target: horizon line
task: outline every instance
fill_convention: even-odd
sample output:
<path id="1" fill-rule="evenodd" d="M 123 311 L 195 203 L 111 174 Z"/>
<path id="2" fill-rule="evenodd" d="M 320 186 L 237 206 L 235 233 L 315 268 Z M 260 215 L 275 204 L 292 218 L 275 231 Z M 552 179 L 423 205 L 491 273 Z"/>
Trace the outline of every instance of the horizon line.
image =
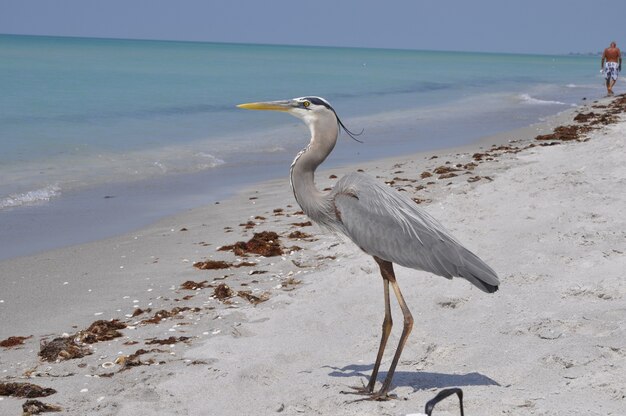
<path id="1" fill-rule="evenodd" d="M 24 34 L 22 33 L 0 33 L 0 36 L 14 36 L 31 37 L 52 38 L 77 39 L 131 41 L 146 42 L 198 43 L 213 44 L 236 45 L 271 46 L 290 47 L 323 48 L 378 50 L 428 52 L 462 53 L 475 54 L 521 55 L 532 56 L 592 56 L 601 53 L 600 51 L 592 52 L 573 52 L 561 53 L 519 52 L 481 51 L 469 51 L 438 49 L 425 49 L 382 47 L 350 46 L 326 45 L 289 44 L 273 43 L 262 43 L 240 42 L 200 40 L 171 39 L 135 38 L 88 36 L 62 35 Z"/>

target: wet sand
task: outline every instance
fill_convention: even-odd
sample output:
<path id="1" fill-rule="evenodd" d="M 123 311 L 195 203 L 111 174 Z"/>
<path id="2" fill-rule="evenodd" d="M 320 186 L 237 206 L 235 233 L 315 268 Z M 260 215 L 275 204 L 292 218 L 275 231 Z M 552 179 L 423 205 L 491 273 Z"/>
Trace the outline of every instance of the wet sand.
<path id="1" fill-rule="evenodd" d="M 487 138 L 474 145 L 319 171 L 317 178 L 319 188 L 330 187 L 345 172 L 359 169 L 408 194 L 499 273 L 502 283 L 498 293 L 487 296 L 461 279 L 450 280 L 398 267 L 398 280 L 416 321 L 393 381 L 397 401 L 352 403 L 341 391 L 366 382 L 374 362 L 384 310 L 381 279 L 374 261 L 345 239 L 324 233 L 298 210 L 286 178 L 252 186 L 230 199 L 170 217 L 141 230 L 122 236 L 0 262 L 1 287 L 0 296 L 0 340 L 14 346 L 0 347 L 0 383 L 32 383 L 57 392 L 37 400 L 62 407 L 68 415 L 127 415 L 143 413 L 166 415 L 318 414 L 323 415 L 403 415 L 422 411 L 424 403 L 444 387 L 463 387 L 467 414 L 618 415 L 624 409 L 626 259 L 624 207 L 626 203 L 626 169 L 623 162 L 626 121 L 623 96 L 561 114 L 541 124 Z M 395 324 L 379 377 L 384 377 L 400 333 L 401 314 L 394 305 Z M 0 397 L 1 414 L 19 414 L 26 398 Z M 458 415 L 456 402 L 450 398 L 437 407 L 437 415 Z M 556 136 L 537 138 L 560 126 L 578 126 L 557 130 Z M 262 255 L 247 252 L 258 247 Z"/>

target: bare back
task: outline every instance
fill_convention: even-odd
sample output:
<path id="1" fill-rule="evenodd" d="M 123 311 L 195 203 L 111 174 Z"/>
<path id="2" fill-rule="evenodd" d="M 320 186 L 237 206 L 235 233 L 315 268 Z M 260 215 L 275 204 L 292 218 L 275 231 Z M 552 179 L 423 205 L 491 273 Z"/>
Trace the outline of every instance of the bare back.
<path id="1" fill-rule="evenodd" d="M 621 57 L 621 52 L 619 48 L 615 47 L 609 47 L 604 50 L 603 57 L 607 62 L 616 62 L 616 64 Z"/>

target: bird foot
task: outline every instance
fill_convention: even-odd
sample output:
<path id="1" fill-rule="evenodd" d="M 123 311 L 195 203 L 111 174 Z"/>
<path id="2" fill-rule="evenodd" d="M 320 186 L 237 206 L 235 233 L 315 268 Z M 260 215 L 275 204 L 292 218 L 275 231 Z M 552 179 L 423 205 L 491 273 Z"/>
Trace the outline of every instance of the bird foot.
<path id="1" fill-rule="evenodd" d="M 365 386 L 351 386 L 352 391 L 342 391 L 339 393 L 344 394 L 361 395 L 368 396 L 361 398 L 349 402 L 351 403 L 363 401 L 387 401 L 393 399 L 397 399 L 397 395 L 391 394 L 391 395 L 386 392 L 381 391 L 373 392 L 373 387 Z"/>
<path id="2" fill-rule="evenodd" d="M 371 393 L 365 397 L 350 401 L 349 403 L 352 403 L 364 401 L 387 401 L 398 398 L 396 394 L 391 394 L 385 393 L 377 392 L 375 393 Z"/>

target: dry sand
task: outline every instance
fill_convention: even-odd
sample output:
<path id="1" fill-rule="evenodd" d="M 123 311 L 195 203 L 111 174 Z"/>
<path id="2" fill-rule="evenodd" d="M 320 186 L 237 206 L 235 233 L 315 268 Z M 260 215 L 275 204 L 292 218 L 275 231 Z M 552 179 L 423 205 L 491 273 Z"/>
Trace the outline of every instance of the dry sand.
<path id="1" fill-rule="evenodd" d="M 287 179 L 261 184 L 221 203 L 184 213 L 125 236 L 0 262 L 0 341 L 13 336 L 30 336 L 19 345 L 0 349 L 0 383 L 26 382 L 57 390 L 40 401 L 60 406 L 70 415 L 404 415 L 422 411 L 424 403 L 443 388 L 457 386 L 464 389 L 467 415 L 624 415 L 626 407 L 626 284 L 626 187 L 624 98 L 618 97 L 611 108 L 603 108 L 610 100 L 558 116 L 545 123 L 489 139 L 468 148 L 428 153 L 319 172 L 319 187 L 331 186 L 337 176 L 358 167 L 416 198 L 460 240 L 494 268 L 503 281 L 499 292 L 488 296 L 461 279 L 451 281 L 422 272 L 397 268 L 398 280 L 416 320 L 394 379 L 395 400 L 351 402 L 355 397 L 340 392 L 367 382 L 378 346 L 383 313 L 382 283 L 374 261 L 345 240 L 308 225 L 291 195 Z M 64 334 L 86 340 L 95 335 L 82 332 L 95 320 L 119 319 L 126 328 L 98 334 L 108 340 L 74 346 L 90 355 L 48 363 L 37 356 L 41 346 Z M 260 231 L 277 231 L 284 254 L 276 256 L 242 255 L 216 250 L 221 246 L 247 240 Z M 535 141 L 534 136 L 550 132 L 556 125 L 592 125 L 600 115 L 582 124 L 571 120 L 576 113 L 591 111 L 614 117 L 573 141 Z M 384 377 L 399 336 L 402 315 L 394 305 L 395 325 L 379 377 Z M 0 415 L 18 415 L 26 399 L 0 396 Z M 200 270 L 192 264 L 205 260 L 225 261 L 233 265 L 226 269 Z M 450 397 L 436 408 L 436 415 L 458 415 L 457 402 Z M 555 142 L 559 145 L 528 147 L 532 144 Z M 310 235 L 291 235 L 295 230 Z"/>

